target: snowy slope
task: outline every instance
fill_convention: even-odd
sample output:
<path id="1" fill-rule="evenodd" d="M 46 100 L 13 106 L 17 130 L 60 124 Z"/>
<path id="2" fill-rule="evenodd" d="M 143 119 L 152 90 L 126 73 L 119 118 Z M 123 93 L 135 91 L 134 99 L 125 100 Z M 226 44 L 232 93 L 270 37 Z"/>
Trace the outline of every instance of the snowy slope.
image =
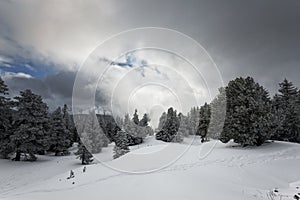
<path id="1" fill-rule="evenodd" d="M 24 186 L 18 185 L 7 190 L 0 189 L 0 200 L 42 200 L 65 199 L 79 200 L 86 199 L 103 199 L 107 200 L 124 199 L 138 200 L 143 199 L 183 200 L 216 199 L 228 200 L 273 199 L 280 199 L 279 195 L 285 192 L 283 188 L 295 187 L 297 183 L 289 184 L 300 180 L 300 145 L 281 142 L 269 143 L 257 148 L 242 149 L 231 144 L 224 144 L 214 141 L 202 145 L 198 143 L 188 145 L 190 141 L 186 141 L 185 144 L 166 144 L 150 138 L 142 145 L 133 148 L 131 152 L 119 159 L 93 165 L 87 166 L 87 171 L 83 173 L 83 166 L 79 166 L 74 170 L 75 178 L 67 179 L 69 172 L 49 176 L 46 180 L 36 179 Z M 289 190 L 287 199 L 292 199 L 294 192 Z M 279 194 L 272 192 L 274 188 L 279 188 Z M 45 172 L 54 174 L 49 167 Z M 114 170 L 111 168 L 129 172 L 125 173 Z M 55 172 L 55 162 L 51 163 Z M 43 171 L 36 171 L 36 176 Z"/>

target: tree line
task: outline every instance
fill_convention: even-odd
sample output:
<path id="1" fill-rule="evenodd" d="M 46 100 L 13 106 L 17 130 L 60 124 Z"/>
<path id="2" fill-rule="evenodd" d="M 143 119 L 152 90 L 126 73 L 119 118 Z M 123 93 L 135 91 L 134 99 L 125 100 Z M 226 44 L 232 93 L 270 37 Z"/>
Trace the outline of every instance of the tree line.
<path id="1" fill-rule="evenodd" d="M 116 117 L 116 119 L 109 115 L 105 115 L 96 114 L 94 110 L 87 114 L 79 114 L 73 115 L 69 114 L 67 105 L 58 108 L 51 113 L 40 95 L 35 94 L 29 89 L 20 92 L 18 96 L 9 99 L 9 91 L 8 87 L 0 76 L 0 158 L 8 159 L 13 156 L 12 160 L 18 161 L 22 160 L 33 161 L 37 159 L 36 155 L 44 155 L 52 152 L 56 156 L 70 155 L 68 150 L 75 142 L 78 143 L 78 149 L 75 153 L 84 165 L 93 162 L 93 154 L 100 153 L 103 147 L 107 147 L 110 143 L 115 142 L 114 153 L 114 159 L 129 152 L 129 146 L 140 144 L 147 135 L 153 135 L 154 131 L 149 125 L 150 117 L 145 113 L 140 120 L 136 109 L 131 120 L 129 114 L 126 114 L 124 118 Z M 74 116 L 78 122 L 75 129 Z"/>
<path id="2" fill-rule="evenodd" d="M 181 142 L 185 136 L 193 135 L 197 135 L 201 136 L 202 143 L 209 138 L 218 139 L 225 144 L 231 140 L 243 146 L 259 146 L 267 140 L 276 140 L 292 142 L 300 142 L 300 90 L 293 85 L 294 84 L 286 79 L 279 84 L 278 92 L 271 98 L 268 91 L 251 77 L 244 78 L 240 77 L 230 81 L 226 87 L 219 89 L 219 93 L 210 104 L 206 103 L 200 107 L 194 107 L 186 116 L 181 113 L 177 114 L 173 108 L 169 108 L 167 113 L 163 113 L 159 122 L 159 131 L 156 135 L 156 139 L 168 142 Z"/>
<path id="3" fill-rule="evenodd" d="M 28 89 L 21 91 L 19 95 L 11 99 L 7 97 L 8 93 L 8 88 L 0 76 L 0 156 L 7 159 L 11 154 L 15 154 L 14 161 L 20 161 L 21 159 L 32 161 L 36 160 L 38 158 L 34 154 L 39 154 L 43 155 L 47 152 L 53 152 L 56 156 L 69 154 L 68 148 L 72 146 L 72 144 L 78 140 L 76 134 L 75 128 L 72 124 L 67 105 L 64 105 L 63 108 L 59 107 L 51 113 L 49 113 L 47 104 L 43 102 L 42 97 L 34 93 Z"/>
<path id="4" fill-rule="evenodd" d="M 154 131 L 149 125 L 150 117 L 145 113 L 140 120 L 136 109 L 131 119 L 128 113 L 123 118 L 119 117 L 114 118 L 109 115 L 100 115 L 93 112 L 86 114 L 70 115 L 67 106 L 59 107 L 51 113 L 40 95 L 35 94 L 29 89 L 20 92 L 19 96 L 8 98 L 8 88 L 0 76 L 0 157 L 9 159 L 12 154 L 15 161 L 26 160 L 33 161 L 37 159 L 36 154 L 42 154 L 53 152 L 55 156 L 68 155 L 68 150 L 76 141 L 79 145 L 76 154 L 83 164 L 88 164 L 94 160 L 92 154 L 101 152 L 102 148 L 113 142 L 115 143 L 114 152 L 114 159 L 129 152 L 129 146 L 141 144 L 147 135 L 154 135 Z M 162 114 L 159 120 L 158 131 L 155 135 L 156 139 L 168 142 L 182 142 L 184 138 L 190 135 L 196 135 L 201 136 L 201 141 L 205 143 L 209 138 L 218 139 L 226 144 L 231 140 L 244 146 L 259 146 L 267 140 L 278 140 L 292 142 L 300 142 L 300 91 L 287 79 L 280 83 L 278 92 L 271 98 L 267 90 L 250 77 L 244 78 L 240 77 L 229 82 L 227 86 L 219 89 L 219 94 L 210 102 L 198 107 L 194 107 L 185 115 L 172 108 Z M 81 123 L 75 128 L 73 117 L 78 118 Z"/>

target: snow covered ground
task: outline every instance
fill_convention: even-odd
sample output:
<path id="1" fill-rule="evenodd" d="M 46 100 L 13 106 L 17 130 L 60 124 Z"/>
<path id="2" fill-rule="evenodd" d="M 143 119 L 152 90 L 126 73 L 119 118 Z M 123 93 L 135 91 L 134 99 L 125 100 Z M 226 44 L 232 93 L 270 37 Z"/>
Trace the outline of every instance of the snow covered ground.
<path id="1" fill-rule="evenodd" d="M 197 141 L 190 145 L 192 139 L 188 139 L 182 144 L 166 144 L 149 137 L 144 144 L 133 147 L 130 153 L 116 160 L 111 160 L 112 154 L 112 145 L 96 156 L 104 162 L 87 166 L 86 172 L 83 172 L 83 167 L 74 156 L 58 157 L 40 156 L 37 162 L 30 163 L 24 162 L 18 163 L 0 159 L 0 200 L 37 200 L 70 199 L 74 200 L 91 199 L 103 199 L 107 200 L 124 199 L 138 200 L 143 199 L 183 200 L 216 199 L 229 200 L 276 199 L 293 199 L 299 190 L 300 181 L 300 145 L 281 142 L 267 143 L 260 147 L 243 149 L 233 144 L 225 144 L 215 141 L 201 144 Z M 75 174 L 75 178 L 67 179 L 72 168 Z"/>

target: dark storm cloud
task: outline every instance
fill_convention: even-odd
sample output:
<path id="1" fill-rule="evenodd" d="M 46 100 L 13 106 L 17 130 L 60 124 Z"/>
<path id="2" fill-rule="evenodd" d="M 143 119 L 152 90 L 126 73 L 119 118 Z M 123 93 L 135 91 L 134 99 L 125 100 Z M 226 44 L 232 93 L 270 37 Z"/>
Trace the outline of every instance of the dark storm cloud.
<path id="1" fill-rule="evenodd" d="M 56 4 L 49 1 L 38 1 L 33 5 L 29 2 L 4 1 L 0 3 L 0 23 L 1 27 L 0 34 L 0 48 L 8 54 L 18 54 L 10 44 L 12 40 L 17 44 L 26 44 L 30 46 L 36 51 L 40 51 L 45 58 L 56 59 L 54 63 L 62 62 L 62 66 L 72 66 L 73 62 L 78 64 L 97 44 L 113 34 L 132 28 L 147 26 L 154 26 L 170 28 L 180 31 L 190 36 L 203 45 L 215 61 L 219 68 L 226 82 L 238 76 L 252 76 L 274 93 L 280 81 L 287 77 L 300 87 L 300 79 L 298 78 L 300 70 L 300 28 L 299 24 L 300 18 L 300 0 L 294 0 L 189 0 L 185 1 L 179 0 L 155 0 L 149 1 L 133 0 L 113 1 L 90 1 L 86 3 L 79 1 L 71 1 L 64 4 Z M 27 83 L 33 86 L 40 85 L 41 90 L 47 97 L 53 92 L 62 98 L 67 98 L 70 94 L 72 81 L 64 82 L 64 78 L 68 80 L 72 79 L 70 74 L 61 74 L 40 79 L 41 84 Z M 71 67 L 66 67 L 66 70 L 75 70 Z M 22 85 L 18 79 L 18 88 Z"/>
<path id="2" fill-rule="evenodd" d="M 120 21 L 130 27 L 141 26 L 162 26 L 178 30 L 193 37 L 205 47 L 216 62 L 226 82 L 238 76 L 253 76 L 273 93 L 277 90 L 278 82 L 283 80 L 286 77 L 292 80 L 300 88 L 300 80 L 298 77 L 300 70 L 300 28 L 299 24 L 300 18 L 300 1 L 294 0 L 288 0 L 284 1 L 280 0 L 250 0 L 246 1 L 234 0 L 206 0 L 184 1 L 169 0 L 167 1 L 141 1 L 131 0 L 129 1 L 122 1 L 121 5 L 122 17 Z"/>
<path id="3" fill-rule="evenodd" d="M 72 102 L 72 97 L 73 87 L 76 76 L 75 72 L 60 71 L 59 73 L 49 75 L 44 78 L 26 77 L 18 76 L 16 75 L 4 76 L 4 79 L 9 88 L 11 97 L 19 95 L 19 91 L 27 89 L 31 89 L 35 93 L 41 95 L 48 104 L 51 110 L 64 104 L 71 106 Z M 103 105 L 107 103 L 105 96 L 101 90 L 97 90 L 95 97 L 96 103 L 98 105 Z"/>
<path id="4" fill-rule="evenodd" d="M 31 78 L 21 77 L 15 76 L 17 77 L 13 77 L 5 78 L 5 81 L 8 86 L 10 91 L 10 95 L 13 96 L 18 95 L 20 90 L 21 91 L 27 89 L 31 89 L 33 92 L 41 95 L 45 98 L 48 99 L 52 97 L 52 96 L 49 89 L 49 85 L 46 85 L 44 81 L 40 79 L 36 78 Z"/>
<path id="5" fill-rule="evenodd" d="M 72 72 L 67 72 L 63 71 L 55 74 L 48 75 L 44 78 L 29 77 L 9 76 L 8 77 L 4 76 L 5 81 L 9 88 L 11 96 L 15 96 L 19 94 L 19 90 L 20 91 L 27 89 L 31 89 L 35 93 L 41 95 L 49 105 L 51 109 L 52 108 L 58 105 L 62 105 L 65 103 L 71 105 L 72 91 L 76 73 Z"/>
<path id="6" fill-rule="evenodd" d="M 76 73 L 63 71 L 58 73 L 49 75 L 45 78 L 44 83 L 49 86 L 49 88 L 50 92 L 58 95 L 64 98 L 69 98 L 72 96 L 72 92 L 75 79 L 76 75 Z"/>

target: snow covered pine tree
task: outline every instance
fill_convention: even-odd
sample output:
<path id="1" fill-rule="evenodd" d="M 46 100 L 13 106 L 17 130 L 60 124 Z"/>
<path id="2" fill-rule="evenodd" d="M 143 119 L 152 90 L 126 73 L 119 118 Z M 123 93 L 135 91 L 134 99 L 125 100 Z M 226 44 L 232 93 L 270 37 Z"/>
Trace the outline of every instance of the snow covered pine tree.
<path id="1" fill-rule="evenodd" d="M 27 157 L 29 154 L 28 160 L 32 161 L 36 160 L 35 154 L 40 151 L 44 151 L 48 149 L 50 143 L 49 126 L 48 109 L 47 105 L 43 101 L 41 96 L 35 94 L 30 90 L 28 89 L 20 92 L 20 96 L 15 97 L 16 102 L 15 103 L 17 112 L 14 118 L 13 131 L 10 137 L 13 150 L 16 154 L 15 160 L 20 162 L 21 153 L 24 153 Z"/>
<path id="2" fill-rule="evenodd" d="M 4 82 L 0 76 L 0 157 L 7 158 L 8 158 L 8 154 L 12 152 L 11 146 L 10 143 L 10 135 L 12 119 L 12 113 L 10 99 L 6 97 L 8 94 L 8 88 L 6 84 Z"/>
<path id="3" fill-rule="evenodd" d="M 51 151 L 55 152 L 55 156 L 62 155 L 68 155 L 69 153 L 68 149 L 70 146 L 71 141 L 70 140 L 70 133 L 68 129 L 66 127 L 63 118 L 62 110 L 59 106 L 51 115 L 50 121 L 51 127 L 50 126 L 51 138 L 51 148 L 50 146 Z"/>
<path id="4" fill-rule="evenodd" d="M 227 109 L 225 122 L 223 130 L 220 136 L 220 140 L 225 143 L 232 139 L 243 146 L 251 146 L 256 145 L 258 146 L 264 143 L 266 139 L 270 138 L 270 110 L 271 108 L 269 95 L 267 91 L 250 77 L 245 78 L 238 78 L 230 82 L 226 88 L 227 105 Z"/>
<path id="5" fill-rule="evenodd" d="M 161 140 L 167 142 L 172 142 L 176 135 L 179 129 L 180 123 L 180 121 L 178 117 L 177 116 L 177 112 L 173 110 L 172 106 L 171 108 L 168 109 L 166 122 L 165 122 L 163 127 L 161 131 L 160 131 L 156 134 L 156 138 L 157 140 Z"/>
<path id="6" fill-rule="evenodd" d="M 199 124 L 197 132 L 198 133 L 196 134 L 201 136 L 201 142 L 203 143 L 206 139 L 210 122 L 211 115 L 211 111 L 210 104 L 209 106 L 206 102 L 200 109 L 200 115 Z"/>
<path id="7" fill-rule="evenodd" d="M 226 116 L 226 96 L 225 87 L 224 89 L 223 87 L 219 89 L 219 94 L 214 98 L 210 104 L 211 112 L 210 122 L 210 126 L 208 130 L 207 137 L 214 139 L 219 139 L 221 133 L 224 125 L 224 121 Z"/>
<path id="8" fill-rule="evenodd" d="M 83 142 L 79 141 L 77 153 L 76 151 L 75 154 L 76 156 L 77 154 L 77 158 L 81 160 L 82 165 L 86 165 L 92 163 L 94 159 L 93 160 L 93 156 L 86 148 L 82 143 Z"/>
<path id="9" fill-rule="evenodd" d="M 299 138 L 300 128 L 300 118 L 299 114 L 300 108 L 300 101 L 298 89 L 292 85 L 294 84 L 286 79 L 281 83 L 279 84 L 280 88 L 279 89 L 279 93 L 274 96 L 272 109 L 273 113 L 273 119 L 274 123 L 274 127 L 272 139 L 279 140 L 294 142 L 300 142 L 300 136 Z"/>
<path id="10" fill-rule="evenodd" d="M 114 155 L 113 156 L 114 159 L 119 158 L 119 157 L 124 155 L 129 152 L 129 149 L 127 143 L 128 143 L 127 140 L 126 132 L 122 131 L 118 131 L 117 136 L 115 139 L 115 145 L 113 151 Z"/>

